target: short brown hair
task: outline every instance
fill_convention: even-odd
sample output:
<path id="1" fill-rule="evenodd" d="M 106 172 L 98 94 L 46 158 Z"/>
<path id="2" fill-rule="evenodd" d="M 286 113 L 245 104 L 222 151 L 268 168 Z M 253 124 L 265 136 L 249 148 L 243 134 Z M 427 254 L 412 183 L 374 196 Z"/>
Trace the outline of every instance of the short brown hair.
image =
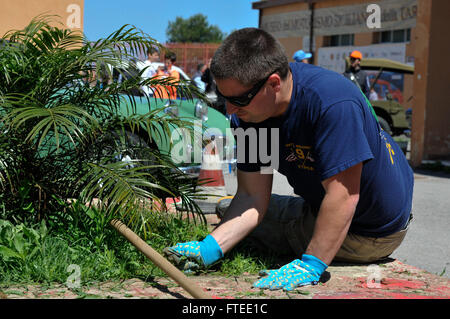
<path id="1" fill-rule="evenodd" d="M 176 62 L 176 58 L 177 58 L 175 53 L 173 52 L 169 52 L 165 54 L 165 59 L 171 60 L 172 63 L 175 63 Z"/>
<path id="2" fill-rule="evenodd" d="M 244 85 L 249 86 L 254 84 L 273 73 L 278 73 L 282 79 L 285 79 L 289 72 L 289 63 L 283 47 L 272 35 L 262 29 L 254 28 L 243 28 L 230 34 L 216 51 L 211 62 L 211 72 L 216 79 L 228 79 L 232 78 L 237 80 Z"/>

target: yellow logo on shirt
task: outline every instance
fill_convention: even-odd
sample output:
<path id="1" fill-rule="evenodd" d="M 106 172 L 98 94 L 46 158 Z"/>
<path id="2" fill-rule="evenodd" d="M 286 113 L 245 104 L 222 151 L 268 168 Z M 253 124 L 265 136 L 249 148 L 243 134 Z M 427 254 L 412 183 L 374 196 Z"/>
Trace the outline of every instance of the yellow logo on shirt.
<path id="1" fill-rule="evenodd" d="M 390 158 L 391 164 L 394 165 L 394 161 L 393 154 L 395 157 L 395 153 L 390 142 L 388 142 L 387 138 L 381 133 L 385 131 L 380 131 L 380 137 L 384 140 L 386 148 L 387 148 Z"/>
<path id="2" fill-rule="evenodd" d="M 312 157 L 311 146 L 307 146 L 297 145 L 293 143 L 292 143 L 285 144 L 285 147 L 290 148 L 291 152 L 286 158 L 285 160 L 289 162 L 299 162 L 297 165 L 298 168 L 304 169 L 312 171 L 314 170 L 314 166 L 308 165 L 309 164 L 314 162 L 314 159 Z"/>
<path id="3" fill-rule="evenodd" d="M 386 142 L 386 146 L 388 150 L 392 166 L 393 164 L 394 166 L 394 162 L 392 154 L 393 155 L 395 155 L 395 153 L 390 143 Z"/>

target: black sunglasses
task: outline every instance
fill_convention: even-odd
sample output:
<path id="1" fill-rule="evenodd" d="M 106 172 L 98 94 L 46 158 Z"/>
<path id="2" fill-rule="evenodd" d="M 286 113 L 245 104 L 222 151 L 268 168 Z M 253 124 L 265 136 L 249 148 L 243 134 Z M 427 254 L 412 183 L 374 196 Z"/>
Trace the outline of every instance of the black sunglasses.
<path id="1" fill-rule="evenodd" d="M 242 107 L 248 106 L 254 97 L 264 85 L 268 79 L 272 74 L 270 74 L 270 75 L 256 83 L 250 90 L 243 94 L 239 96 L 225 96 L 221 94 L 216 85 L 216 91 L 217 95 L 222 97 L 230 103 L 237 106 Z"/>

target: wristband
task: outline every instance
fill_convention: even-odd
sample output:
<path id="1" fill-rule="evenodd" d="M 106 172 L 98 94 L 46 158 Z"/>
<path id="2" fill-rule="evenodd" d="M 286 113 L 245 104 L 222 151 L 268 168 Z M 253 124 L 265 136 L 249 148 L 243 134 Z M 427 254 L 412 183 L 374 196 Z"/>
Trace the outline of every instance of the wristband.
<path id="1" fill-rule="evenodd" d="M 218 244 L 214 237 L 210 235 L 208 235 L 204 240 L 199 243 L 200 245 L 200 252 L 203 259 L 204 263 L 206 266 L 210 265 L 216 261 L 223 257 L 223 252 L 221 248 Z"/>
<path id="2" fill-rule="evenodd" d="M 316 257 L 312 255 L 303 254 L 302 259 L 302 261 L 310 265 L 318 274 L 322 274 L 326 269 L 329 266 Z"/>

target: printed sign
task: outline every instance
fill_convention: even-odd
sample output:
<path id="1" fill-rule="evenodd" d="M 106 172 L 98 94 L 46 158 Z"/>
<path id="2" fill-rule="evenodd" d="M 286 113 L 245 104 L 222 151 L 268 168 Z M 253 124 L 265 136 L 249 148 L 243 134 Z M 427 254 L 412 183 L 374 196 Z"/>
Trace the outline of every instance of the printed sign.
<path id="1" fill-rule="evenodd" d="M 328 47 L 322 47 L 318 49 L 318 54 L 317 65 L 327 69 L 342 73 L 345 71 L 345 59 L 353 50 L 357 50 L 361 52 L 364 58 L 381 58 L 393 60 L 398 62 L 405 63 L 406 43 L 397 43 L 395 44 L 375 44 L 367 46 L 350 46 Z"/>
<path id="2" fill-rule="evenodd" d="M 369 3 L 346 6 L 339 6 L 314 10 L 314 35 L 330 35 L 347 34 L 369 32 L 373 31 L 368 25 L 367 21 L 370 20 L 371 12 L 367 10 Z M 277 38 L 301 37 L 310 35 L 310 26 L 311 10 L 304 10 L 261 16 L 261 28 L 269 32 Z M 414 28 L 416 24 L 417 8 L 417 0 L 386 0 L 382 1 L 373 1 L 381 8 L 381 20 L 380 27 L 376 31 L 405 29 L 410 28 Z"/>

